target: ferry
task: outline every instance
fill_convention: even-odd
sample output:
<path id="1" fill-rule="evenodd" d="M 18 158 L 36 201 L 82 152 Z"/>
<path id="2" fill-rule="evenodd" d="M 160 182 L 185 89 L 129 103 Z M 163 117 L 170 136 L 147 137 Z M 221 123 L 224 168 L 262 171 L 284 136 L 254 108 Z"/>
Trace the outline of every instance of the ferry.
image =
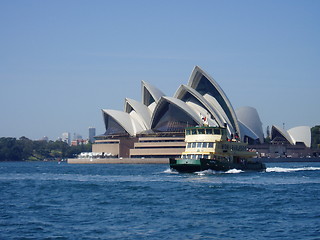
<path id="1" fill-rule="evenodd" d="M 170 158 L 170 168 L 180 172 L 184 172 L 189 173 L 207 170 L 220 171 L 227 171 L 232 169 L 236 169 L 244 171 L 265 171 L 266 167 L 264 163 L 259 162 L 254 159 L 256 152 L 248 149 L 247 143 L 242 142 L 237 138 L 233 138 L 231 139 L 227 137 L 227 129 L 224 127 L 198 126 L 194 127 L 185 128 L 185 140 L 186 144 L 185 151 L 182 153 L 181 158 Z"/>

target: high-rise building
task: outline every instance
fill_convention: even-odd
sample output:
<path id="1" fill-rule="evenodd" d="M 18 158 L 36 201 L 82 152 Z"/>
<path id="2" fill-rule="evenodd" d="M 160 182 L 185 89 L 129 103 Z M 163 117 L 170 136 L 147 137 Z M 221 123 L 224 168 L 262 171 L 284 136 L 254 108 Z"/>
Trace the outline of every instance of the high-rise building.
<path id="1" fill-rule="evenodd" d="M 81 135 L 77 133 L 74 133 L 73 136 L 73 140 L 82 140 L 83 139 Z"/>
<path id="2" fill-rule="evenodd" d="M 69 146 L 71 143 L 71 137 L 69 132 L 66 132 L 62 133 L 62 141 L 67 143 Z"/>
<path id="3" fill-rule="evenodd" d="M 95 141 L 94 137 L 96 134 L 96 128 L 92 127 L 89 127 L 89 136 L 88 134 L 89 138 L 88 136 L 89 142 L 93 143 Z"/>

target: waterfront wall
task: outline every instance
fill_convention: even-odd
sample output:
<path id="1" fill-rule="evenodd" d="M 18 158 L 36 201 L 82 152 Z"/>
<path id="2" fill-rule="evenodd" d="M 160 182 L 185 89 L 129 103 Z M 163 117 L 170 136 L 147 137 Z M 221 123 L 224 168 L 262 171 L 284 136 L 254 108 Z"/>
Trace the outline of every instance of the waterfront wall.
<path id="1" fill-rule="evenodd" d="M 273 163 L 288 162 L 320 162 L 320 158 L 318 157 L 312 157 L 310 158 L 256 158 L 260 161 L 266 163 Z"/>
<path id="2" fill-rule="evenodd" d="M 69 164 L 169 164 L 169 158 L 99 158 L 101 159 L 96 158 L 90 159 L 92 158 L 77 159 L 79 158 L 71 158 L 67 160 Z"/>

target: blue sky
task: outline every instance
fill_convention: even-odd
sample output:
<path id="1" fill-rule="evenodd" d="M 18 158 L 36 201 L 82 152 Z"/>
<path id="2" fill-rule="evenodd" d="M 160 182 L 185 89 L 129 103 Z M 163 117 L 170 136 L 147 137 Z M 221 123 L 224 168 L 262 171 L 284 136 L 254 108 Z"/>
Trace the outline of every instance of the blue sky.
<path id="1" fill-rule="evenodd" d="M 244 106 L 251 106 L 256 108 L 263 123 L 264 132 L 267 125 L 285 125 L 286 129 L 302 125 L 314 126 L 320 124 L 319 92 L 320 88 L 320 0 L 240 1 L 138 1 L 61 1 L 28 1 L 2 0 L 0 4 L 0 105 L 1 109 L 0 126 L 0 137 L 27 137 L 35 140 L 47 135 L 52 140 L 58 139 L 62 132 L 79 133 L 87 137 L 89 125 L 97 128 L 97 134 L 103 133 L 104 129 L 101 108 L 123 110 L 125 96 L 141 101 L 141 79 L 146 81 L 162 90 L 167 96 L 172 96 L 180 84 L 186 84 L 194 66 L 198 65 L 213 77 L 223 89 L 235 109 Z"/>

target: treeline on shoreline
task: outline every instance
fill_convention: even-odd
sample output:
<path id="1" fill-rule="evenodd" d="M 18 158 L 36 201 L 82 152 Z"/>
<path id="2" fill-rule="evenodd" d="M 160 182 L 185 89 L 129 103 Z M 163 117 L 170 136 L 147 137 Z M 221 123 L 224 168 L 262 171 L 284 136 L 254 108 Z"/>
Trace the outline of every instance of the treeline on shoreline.
<path id="1" fill-rule="evenodd" d="M 31 140 L 25 137 L 22 137 L 18 139 L 10 137 L 2 137 L 0 140 L 0 161 L 39 161 L 55 159 L 59 159 L 70 158 L 82 152 L 91 152 L 91 144 L 88 144 L 76 146 L 70 146 L 66 143 L 61 141 L 37 141 Z"/>

